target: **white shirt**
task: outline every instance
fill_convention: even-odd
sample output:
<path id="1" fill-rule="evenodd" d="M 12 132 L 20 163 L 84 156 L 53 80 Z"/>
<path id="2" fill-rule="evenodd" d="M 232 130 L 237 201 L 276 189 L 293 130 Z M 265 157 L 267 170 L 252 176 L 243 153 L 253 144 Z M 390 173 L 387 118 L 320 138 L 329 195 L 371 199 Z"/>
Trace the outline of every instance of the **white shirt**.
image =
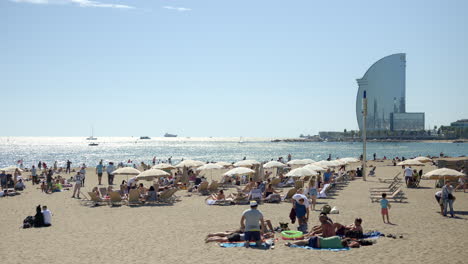
<path id="1" fill-rule="evenodd" d="M 306 208 L 310 207 L 310 204 L 308 199 L 305 195 L 297 193 L 293 195 L 292 198 L 293 199 L 297 202 L 299 203 L 299 201 L 301 198 L 304 199 L 304 204 Z"/>
<path id="2" fill-rule="evenodd" d="M 407 167 L 407 169 L 406 167 L 404 171 L 405 177 L 409 177 L 412 176 L 413 173 L 411 168 Z"/>
<path id="3" fill-rule="evenodd" d="M 129 179 L 127 183 L 127 186 L 131 187 L 133 184 L 134 183 L 136 182 L 136 177 L 133 177 Z"/>
<path id="4" fill-rule="evenodd" d="M 47 210 L 42 211 L 43 216 L 44 220 L 44 223 L 47 224 L 51 224 L 51 211 L 47 209 Z"/>

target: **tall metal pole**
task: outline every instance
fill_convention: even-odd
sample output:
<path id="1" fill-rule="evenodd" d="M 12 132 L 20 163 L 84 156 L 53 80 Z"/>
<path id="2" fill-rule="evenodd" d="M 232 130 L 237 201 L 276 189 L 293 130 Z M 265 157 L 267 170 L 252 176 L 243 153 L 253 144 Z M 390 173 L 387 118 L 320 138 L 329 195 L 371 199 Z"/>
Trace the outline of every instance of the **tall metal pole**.
<path id="1" fill-rule="evenodd" d="M 362 108 L 363 118 L 363 151 L 362 170 L 363 180 L 366 181 L 366 156 L 366 149 L 367 137 L 366 133 L 367 127 L 367 101 L 366 92 L 364 89 L 362 103 L 363 110 Z"/>

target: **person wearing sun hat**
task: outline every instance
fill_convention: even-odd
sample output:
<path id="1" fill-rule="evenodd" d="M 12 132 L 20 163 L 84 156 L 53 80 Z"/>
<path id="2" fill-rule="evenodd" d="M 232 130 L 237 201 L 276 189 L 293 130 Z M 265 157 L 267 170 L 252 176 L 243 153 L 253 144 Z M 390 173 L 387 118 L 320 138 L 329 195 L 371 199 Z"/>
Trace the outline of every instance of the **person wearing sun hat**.
<path id="1" fill-rule="evenodd" d="M 258 203 L 255 201 L 250 201 L 250 209 L 245 210 L 242 215 L 241 222 L 241 228 L 245 233 L 245 247 L 250 247 L 249 243 L 252 241 L 255 241 L 257 246 L 261 246 L 261 231 L 264 230 L 264 225 L 265 227 L 263 215 L 258 209 Z"/>

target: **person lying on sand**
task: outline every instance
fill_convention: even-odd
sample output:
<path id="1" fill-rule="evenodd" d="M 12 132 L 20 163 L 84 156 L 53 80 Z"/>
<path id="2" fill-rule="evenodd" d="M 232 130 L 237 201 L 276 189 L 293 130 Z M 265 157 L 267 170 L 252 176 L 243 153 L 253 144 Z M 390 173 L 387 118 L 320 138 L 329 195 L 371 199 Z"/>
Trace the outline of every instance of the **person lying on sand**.
<path id="1" fill-rule="evenodd" d="M 212 195 L 207 197 L 205 200 L 211 199 L 212 200 L 226 200 L 226 195 L 225 197 L 224 192 L 225 191 L 221 190 L 217 193 L 219 194 L 212 194 Z"/>
<path id="2" fill-rule="evenodd" d="M 284 245 L 289 246 L 293 245 L 302 246 L 308 246 L 314 248 L 340 249 L 343 248 L 348 247 L 348 240 L 346 239 L 342 239 L 338 236 L 334 236 L 323 238 L 325 237 L 313 236 L 309 238 L 308 239 L 295 241 L 291 243 L 292 242 L 289 242 Z"/>
<path id="3" fill-rule="evenodd" d="M 224 243 L 233 242 L 240 242 L 245 240 L 245 234 L 239 229 L 235 230 L 222 232 L 208 234 L 208 235 L 205 239 L 205 243 L 214 242 Z M 270 232 L 263 234 L 263 239 L 272 238 L 274 237 L 274 233 Z"/>
<path id="4" fill-rule="evenodd" d="M 321 213 L 319 217 L 319 220 L 321 224 L 320 226 L 314 226 L 311 231 L 307 234 L 306 233 L 305 237 L 311 237 L 315 236 L 320 235 L 323 237 L 328 237 L 335 236 L 336 234 L 336 227 L 331 220 L 326 214 L 322 213 Z"/>

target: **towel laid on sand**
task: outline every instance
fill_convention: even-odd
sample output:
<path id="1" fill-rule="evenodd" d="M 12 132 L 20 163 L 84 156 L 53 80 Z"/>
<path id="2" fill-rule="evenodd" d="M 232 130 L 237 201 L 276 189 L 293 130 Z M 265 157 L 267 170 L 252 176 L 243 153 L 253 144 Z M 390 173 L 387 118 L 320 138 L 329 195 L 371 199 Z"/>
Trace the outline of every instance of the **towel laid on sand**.
<path id="1" fill-rule="evenodd" d="M 351 249 L 349 247 L 337 249 L 318 248 L 308 247 L 310 246 L 304 246 L 292 245 L 289 247 L 296 248 L 301 248 L 313 250 L 330 251 L 336 251 L 334 252 L 343 251 L 347 251 Z"/>
<path id="2" fill-rule="evenodd" d="M 371 231 L 373 232 L 368 232 L 363 234 L 363 238 L 366 239 L 376 239 L 380 237 L 382 233 L 377 231 Z"/>

